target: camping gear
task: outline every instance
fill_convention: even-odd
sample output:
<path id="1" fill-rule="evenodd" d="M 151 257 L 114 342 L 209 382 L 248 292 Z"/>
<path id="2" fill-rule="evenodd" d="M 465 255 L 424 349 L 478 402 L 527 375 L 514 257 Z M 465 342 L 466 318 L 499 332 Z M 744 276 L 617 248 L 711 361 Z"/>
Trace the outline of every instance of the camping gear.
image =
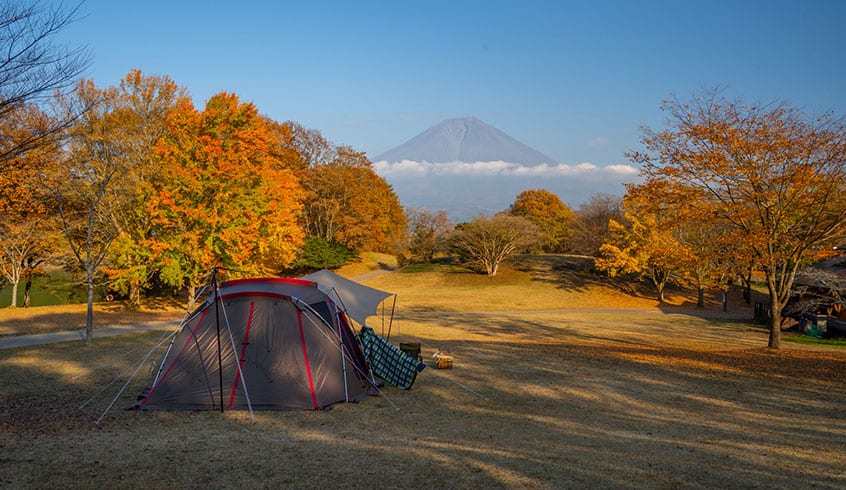
<path id="1" fill-rule="evenodd" d="M 438 369 L 451 369 L 453 366 L 453 356 L 445 354 L 439 351 L 433 355 L 433 359 L 435 360 L 435 364 Z"/>
<path id="2" fill-rule="evenodd" d="M 421 344 L 419 342 L 409 343 L 404 343 L 400 342 L 399 345 L 399 349 L 411 357 L 417 359 L 422 362 L 421 348 Z"/>
<path id="3" fill-rule="evenodd" d="M 306 279 L 239 279 L 225 282 L 185 320 L 175 335 L 150 388 L 138 398 L 137 408 L 149 410 L 284 410 L 323 409 L 335 403 L 361 401 L 375 390 L 375 384 L 357 338 L 352 332 L 344 309 L 316 283 Z"/>
<path id="4" fill-rule="evenodd" d="M 410 389 L 416 378 L 417 373 L 422 371 L 425 367 L 423 363 L 405 353 L 391 343 L 379 336 L 369 327 L 363 326 L 359 335 L 365 356 L 374 374 L 388 383 L 405 390 Z"/>

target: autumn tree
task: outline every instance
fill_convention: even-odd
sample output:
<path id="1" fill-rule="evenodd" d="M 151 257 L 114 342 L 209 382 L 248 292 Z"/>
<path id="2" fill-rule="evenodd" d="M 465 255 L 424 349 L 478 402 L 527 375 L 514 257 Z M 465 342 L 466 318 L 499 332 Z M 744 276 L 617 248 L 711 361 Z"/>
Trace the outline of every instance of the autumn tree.
<path id="1" fill-rule="evenodd" d="M 544 189 L 531 189 L 522 192 L 517 196 L 509 211 L 513 215 L 526 217 L 536 225 L 541 232 L 544 238 L 541 244 L 544 251 L 551 252 L 563 252 L 567 247 L 574 220 L 574 215 L 571 209 L 561 201 L 558 196 Z"/>
<path id="2" fill-rule="evenodd" d="M 697 213 L 693 213 L 679 201 L 656 199 L 656 196 L 672 194 L 670 189 L 662 188 L 663 183 L 654 181 L 641 184 L 628 184 L 625 201 L 628 208 L 635 209 L 641 215 L 649 215 L 656 217 L 655 226 L 661 230 L 653 238 L 671 243 L 671 247 L 664 243 L 654 250 L 670 254 L 669 261 L 678 279 L 693 285 L 698 293 L 697 307 L 704 307 L 704 293 L 706 288 L 724 288 L 724 283 L 732 273 L 732 259 L 739 256 L 731 250 L 731 244 L 726 242 L 722 226 L 711 218 L 716 211 L 704 205 L 697 207 Z"/>
<path id="3" fill-rule="evenodd" d="M 659 215 L 638 209 L 632 204 L 626 204 L 625 209 L 625 223 L 620 223 L 614 220 L 609 221 L 610 239 L 600 247 L 600 256 L 594 261 L 597 269 L 606 273 L 611 277 L 627 274 L 648 278 L 656 288 L 658 301 L 663 303 L 665 288 L 673 273 L 677 269 L 680 257 L 684 254 L 684 250 L 673 235 L 669 219 L 662 221 Z"/>
<path id="4" fill-rule="evenodd" d="M 624 213 L 622 207 L 622 197 L 601 193 L 593 196 L 586 202 L 580 205 L 575 212 L 574 221 L 569 241 L 571 251 L 591 256 L 598 256 L 601 245 L 610 239 L 609 224 L 612 219 L 618 223 L 624 223 Z"/>
<path id="5" fill-rule="evenodd" d="M 431 263 L 436 255 L 447 251 L 449 235 L 454 228 L 445 211 L 432 212 L 427 210 L 407 208 L 406 212 L 408 240 L 407 248 L 413 262 Z"/>
<path id="6" fill-rule="evenodd" d="M 43 140 L 42 144 L 6 162 L 5 170 L 0 173 L 0 260 L 0 275 L 11 287 L 11 307 L 17 306 L 18 287 L 21 281 L 25 281 L 24 306 L 29 306 L 29 294 L 32 276 L 38 271 L 41 264 L 54 255 L 58 247 L 58 232 L 50 209 L 43 196 L 42 176 L 53 171 L 58 155 L 58 147 L 53 139 Z M 3 133 L 13 139 L 12 143 L 31 138 L 32 128 L 42 127 L 51 124 L 50 118 L 37 107 L 30 105 L 22 107 L 13 113 L 8 113 L 0 123 Z"/>
<path id="7" fill-rule="evenodd" d="M 654 199 L 678 203 L 694 212 L 702 206 L 715 211 L 712 216 L 732 237 L 744 237 L 735 246 L 748 249 L 763 273 L 769 293 L 772 316 L 768 346 L 774 349 L 780 348 L 781 313 L 790 295 L 797 269 L 809 260 L 815 250 L 829 248 L 844 237 L 846 223 L 846 125 L 828 113 L 812 119 L 788 104 L 759 105 L 725 98 L 716 89 L 694 96 L 688 104 L 672 98 L 661 107 L 667 113 L 666 130 L 645 129 L 643 139 L 646 150 L 629 155 L 633 161 L 642 165 L 644 182 L 660 182 L 669 192 Z"/>
<path id="8" fill-rule="evenodd" d="M 673 235 L 679 244 L 681 252 L 678 257 L 677 268 L 681 275 L 691 283 L 697 290 L 697 307 L 704 308 L 704 292 L 707 287 L 722 288 L 722 281 L 727 277 L 728 271 L 724 266 L 721 244 L 713 238 L 719 235 L 719 230 L 715 229 L 715 223 L 710 221 L 698 221 L 690 220 L 677 223 L 674 230 Z"/>
<path id="9" fill-rule="evenodd" d="M 103 103 L 108 105 L 110 128 L 109 135 L 114 139 L 113 146 L 127 152 L 123 156 L 126 166 L 119 181 L 109 189 L 112 205 L 110 209 L 118 234 L 109 251 L 108 264 L 105 271 L 109 276 L 113 288 L 129 296 L 127 306 L 132 309 L 140 306 L 140 292 L 156 271 L 156 252 L 155 227 L 147 204 L 156 185 L 154 181 L 162 178 L 160 160 L 154 152 L 155 145 L 167 134 L 167 118 L 178 106 L 188 100 L 187 92 L 166 76 L 145 76 L 138 70 L 131 70 L 117 86 L 103 90 Z"/>
<path id="10" fill-rule="evenodd" d="M 405 217 L 398 198 L 391 187 L 373 170 L 372 165 L 364 153 L 345 146 L 336 147 L 334 158 L 328 163 L 311 167 L 303 174 L 302 184 L 307 193 L 303 218 L 308 235 L 320 237 L 328 241 L 335 241 L 356 250 L 366 249 L 376 251 L 393 252 L 402 238 L 405 226 Z"/>
<path id="11" fill-rule="evenodd" d="M 78 19 L 78 6 L 69 9 L 60 3 L 54 6 L 36 1 L 7 1 L 0 5 L 0 106 L 0 122 L 13 118 L 27 106 L 38 106 L 46 110 L 55 93 L 64 95 L 71 89 L 90 62 L 90 56 L 85 48 L 73 48 L 56 42 L 57 38 L 67 27 Z M 27 128 L 27 138 L 14 138 L 0 132 L 0 170 L 4 169 L 18 156 L 41 145 L 46 138 L 53 138 L 75 121 L 80 112 L 59 112 L 46 121 L 33 121 L 33 125 Z"/>
<path id="12" fill-rule="evenodd" d="M 313 164 L 311 159 L 318 157 L 308 152 L 318 150 L 309 150 L 311 144 L 316 144 L 302 141 L 304 134 L 316 133 L 321 139 L 321 143 L 328 145 L 317 130 L 306 130 L 296 123 L 290 121 L 282 123 L 276 121 L 264 115 L 264 123 L 274 143 L 270 149 L 272 157 L 282 165 L 293 170 L 298 174 Z"/>
<path id="13" fill-rule="evenodd" d="M 477 216 L 471 222 L 462 224 L 456 227 L 451 239 L 451 247 L 461 255 L 465 262 L 470 265 L 486 272 L 489 277 L 495 276 L 502 262 L 511 255 L 528 250 L 539 243 L 544 238 L 536 225 L 526 218 L 503 213 L 492 216 Z"/>
<path id="14" fill-rule="evenodd" d="M 205 283 L 214 267 L 224 266 L 237 276 L 270 274 L 290 264 L 303 241 L 303 233 L 297 222 L 301 207 L 302 192 L 298 180 L 285 162 L 273 157 L 280 143 L 252 103 L 241 103 L 236 95 L 221 93 L 210 98 L 202 112 L 196 110 L 189 101 L 182 101 L 168 119 L 169 133 L 156 145 L 156 152 L 161 159 L 162 178 L 154 181 L 154 190 L 147 206 L 157 227 L 155 246 L 160 251 L 160 278 L 173 287 L 187 287 L 189 305 L 193 302 L 197 288 Z"/>
<path id="15" fill-rule="evenodd" d="M 93 326 L 93 305 L 96 276 L 119 230 L 114 221 L 111 210 L 120 205 L 123 195 L 113 193 L 112 189 L 131 165 L 126 156 L 131 153 L 126 146 L 128 139 L 115 137 L 115 114 L 111 111 L 108 96 L 94 86 L 93 82 L 82 80 L 71 95 L 61 98 L 59 102 L 67 113 L 78 113 L 79 106 L 88 108 L 68 131 L 63 158 L 57 172 L 49 178 L 52 198 L 61 223 L 62 230 L 77 265 L 84 272 L 87 289 L 87 317 L 85 331 L 86 340 L 91 341 Z"/>
<path id="16" fill-rule="evenodd" d="M 294 149 L 299 156 L 300 167 L 307 168 L 328 164 L 334 158 L 336 151 L 334 146 L 316 129 L 304 127 L 300 124 L 292 121 L 288 121 L 282 124 L 290 134 L 290 139 L 281 141 L 282 145 Z"/>

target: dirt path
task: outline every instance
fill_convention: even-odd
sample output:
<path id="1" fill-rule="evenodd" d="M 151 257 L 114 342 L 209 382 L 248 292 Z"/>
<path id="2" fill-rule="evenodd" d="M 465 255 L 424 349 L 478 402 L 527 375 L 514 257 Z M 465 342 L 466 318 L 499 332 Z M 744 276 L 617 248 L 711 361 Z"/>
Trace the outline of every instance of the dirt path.
<path id="1" fill-rule="evenodd" d="M 38 345 L 84 340 L 84 330 L 78 329 L 66 331 L 32 335 L 14 336 L 0 338 L 0 349 L 7 349 Z M 174 328 L 176 323 L 168 321 L 159 321 L 145 324 L 118 326 L 103 328 L 95 328 L 92 332 L 93 338 L 100 338 L 148 331 L 153 330 L 164 330 L 170 328 Z"/>

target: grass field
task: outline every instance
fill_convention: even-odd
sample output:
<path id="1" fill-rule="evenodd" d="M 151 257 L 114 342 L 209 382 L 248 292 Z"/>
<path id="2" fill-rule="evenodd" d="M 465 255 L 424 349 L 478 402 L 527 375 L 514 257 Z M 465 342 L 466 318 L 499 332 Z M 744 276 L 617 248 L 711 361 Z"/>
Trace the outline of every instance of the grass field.
<path id="1" fill-rule="evenodd" d="M 766 329 L 745 322 L 748 311 L 733 303 L 727 315 L 713 299 L 703 311 L 692 308 L 684 291 L 671 292 L 671 305 L 660 307 L 646 295 L 594 281 L 560 262 L 514 266 L 493 280 L 445 267 L 375 277 L 366 284 L 400 293 L 391 341 L 421 341 L 424 357 L 443 349 L 456 357 L 453 370 L 425 369 L 410 391 L 387 388 L 382 396 L 320 412 L 258 413 L 254 422 L 243 412 L 138 413 L 114 410 L 95 425 L 130 370 L 162 337 L 161 331 L 97 340 L 91 348 L 74 343 L 0 351 L 0 488 L 96 488 L 125 487 L 182 488 L 399 488 L 843 488 L 846 484 L 846 413 L 846 351 L 791 343 L 777 353 L 766 350 Z M 117 407 L 131 404 L 153 366 L 147 361 Z M 113 378 L 122 381 L 97 394 Z"/>

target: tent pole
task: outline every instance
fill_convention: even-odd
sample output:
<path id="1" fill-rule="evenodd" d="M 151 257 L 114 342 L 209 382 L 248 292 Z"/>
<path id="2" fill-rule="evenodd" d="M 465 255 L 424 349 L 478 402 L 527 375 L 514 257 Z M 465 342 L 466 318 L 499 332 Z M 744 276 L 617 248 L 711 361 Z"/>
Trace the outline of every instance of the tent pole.
<path id="1" fill-rule="evenodd" d="M 347 377 L 347 371 L 345 349 L 343 338 L 341 331 L 340 314 L 336 311 L 337 334 L 338 338 L 341 356 L 342 368 L 344 376 L 344 383 L 345 401 L 349 403 L 349 391 Z"/>
<path id="2" fill-rule="evenodd" d="M 390 337 L 395 310 L 397 298 L 397 294 L 394 294 L 393 297 L 392 311 L 391 314 L 388 327 L 388 336 L 387 334 L 386 340 L 390 340 Z"/>
<path id="3" fill-rule="evenodd" d="M 160 364 L 157 370 L 153 380 L 151 386 L 155 386 L 159 379 L 164 368 L 165 363 L 169 356 L 174 344 L 176 337 L 176 335 L 183 326 L 183 323 L 180 324 L 176 331 L 172 333 L 171 339 Z"/>
<path id="4" fill-rule="evenodd" d="M 215 297 L 216 328 L 217 330 L 217 351 L 218 359 L 219 381 L 220 405 L 220 411 L 224 412 L 223 378 L 222 365 L 222 357 L 220 335 L 220 307 L 219 303 L 220 299 L 219 292 L 219 285 L 217 279 L 217 274 L 218 268 L 214 266 L 212 273 L 212 281 Z"/>
<path id="5" fill-rule="evenodd" d="M 241 385 L 244 392 L 245 399 L 250 415 L 251 420 L 255 423 L 255 418 L 247 386 L 241 366 L 244 359 L 236 355 L 236 363 L 237 361 L 236 369 L 239 376 L 235 379 L 240 379 Z M 222 307 L 224 320 L 230 341 L 230 346 L 234 354 L 238 352 L 236 348 L 231 326 L 225 306 Z"/>

